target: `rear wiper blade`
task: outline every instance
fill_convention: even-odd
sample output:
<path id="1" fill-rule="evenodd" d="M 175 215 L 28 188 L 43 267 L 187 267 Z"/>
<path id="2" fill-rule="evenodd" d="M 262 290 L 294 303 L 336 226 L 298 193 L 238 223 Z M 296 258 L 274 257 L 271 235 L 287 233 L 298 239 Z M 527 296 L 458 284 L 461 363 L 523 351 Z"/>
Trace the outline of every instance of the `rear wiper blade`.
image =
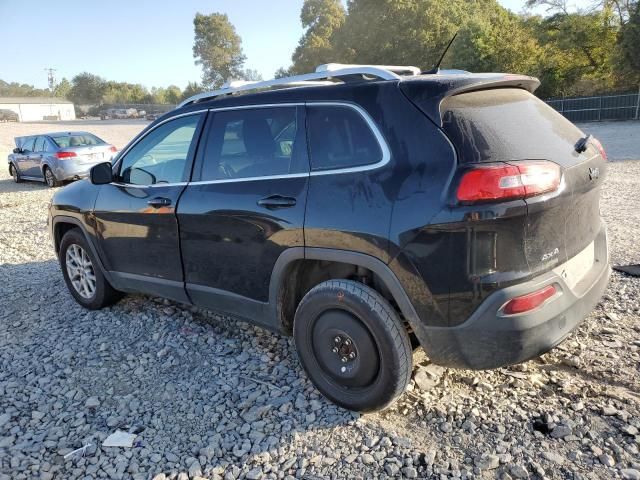
<path id="1" fill-rule="evenodd" d="M 584 137 L 580 138 L 576 143 L 574 148 L 577 153 L 582 153 L 586 150 L 589 143 L 592 139 L 594 137 L 590 134 L 589 134 Z"/>

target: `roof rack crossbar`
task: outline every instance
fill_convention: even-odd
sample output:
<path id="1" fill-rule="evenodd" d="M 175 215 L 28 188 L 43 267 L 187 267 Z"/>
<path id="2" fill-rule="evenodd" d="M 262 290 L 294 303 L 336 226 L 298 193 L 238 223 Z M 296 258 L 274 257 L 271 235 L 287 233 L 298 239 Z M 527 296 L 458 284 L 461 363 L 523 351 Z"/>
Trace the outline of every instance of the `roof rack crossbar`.
<path id="1" fill-rule="evenodd" d="M 329 79 L 335 79 L 347 82 L 356 77 L 372 77 L 383 80 L 397 80 L 401 77 L 389 68 L 365 65 L 345 65 L 345 68 L 326 69 L 306 74 L 263 81 L 235 81 L 226 86 L 214 91 L 201 93 L 188 98 L 179 104 L 177 108 L 206 99 L 210 99 L 239 92 L 279 87 L 283 88 L 292 87 L 327 85 L 336 84 Z M 408 70 L 399 70 L 405 72 L 411 72 Z M 397 67 L 403 69 L 410 67 Z"/>

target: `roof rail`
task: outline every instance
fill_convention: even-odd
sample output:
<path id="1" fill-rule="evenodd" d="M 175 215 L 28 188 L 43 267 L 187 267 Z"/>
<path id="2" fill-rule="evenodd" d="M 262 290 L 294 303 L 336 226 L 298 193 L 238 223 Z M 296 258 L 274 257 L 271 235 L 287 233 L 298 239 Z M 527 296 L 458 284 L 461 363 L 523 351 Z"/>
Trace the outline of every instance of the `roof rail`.
<path id="1" fill-rule="evenodd" d="M 316 72 L 331 71 L 348 68 L 356 68 L 369 67 L 387 70 L 398 75 L 419 75 L 421 72 L 420 68 L 413 66 L 402 66 L 380 65 L 364 65 L 348 64 L 330 63 L 321 65 L 316 68 Z"/>
<path id="2" fill-rule="evenodd" d="M 188 98 L 179 104 L 177 108 L 194 103 L 240 92 L 276 88 L 284 88 L 326 85 L 333 85 L 337 83 L 335 80 L 341 81 L 345 83 L 351 81 L 359 81 L 370 78 L 384 80 L 397 80 L 401 77 L 390 68 L 399 69 L 398 71 L 411 72 L 412 67 L 384 67 L 364 65 L 346 65 L 339 68 L 326 69 L 306 74 L 263 81 L 233 81 L 214 91 L 201 93 Z M 340 64 L 328 64 L 318 67 L 335 66 Z"/>

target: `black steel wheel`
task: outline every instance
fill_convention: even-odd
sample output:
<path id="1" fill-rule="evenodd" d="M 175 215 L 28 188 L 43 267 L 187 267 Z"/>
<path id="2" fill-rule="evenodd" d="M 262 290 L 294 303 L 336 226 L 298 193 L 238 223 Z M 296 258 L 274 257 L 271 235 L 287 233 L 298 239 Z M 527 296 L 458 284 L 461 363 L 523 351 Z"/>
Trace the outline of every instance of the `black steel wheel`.
<path id="1" fill-rule="evenodd" d="M 294 323 L 294 338 L 301 362 L 308 375 L 321 393 L 336 404 L 351 410 L 364 412 L 380 410 L 392 403 L 404 390 L 409 381 L 412 368 L 412 349 L 408 335 L 398 315 L 388 302 L 376 291 L 358 282 L 347 280 L 332 280 L 320 284 L 307 293 L 296 310 Z"/>

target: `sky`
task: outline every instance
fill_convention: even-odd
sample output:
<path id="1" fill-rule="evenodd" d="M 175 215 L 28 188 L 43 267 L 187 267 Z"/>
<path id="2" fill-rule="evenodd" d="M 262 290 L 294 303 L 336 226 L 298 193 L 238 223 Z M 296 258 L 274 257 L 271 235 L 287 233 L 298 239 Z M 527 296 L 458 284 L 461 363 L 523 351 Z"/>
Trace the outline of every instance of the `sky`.
<path id="1" fill-rule="evenodd" d="M 267 80 L 280 67 L 288 67 L 294 49 L 303 33 L 299 18 L 303 0 L 183 0 L 177 1 L 147 0 L 0 0 L 0 79 L 10 82 L 28 83 L 42 89 L 47 87 L 47 68 L 56 68 L 55 79 L 71 78 L 78 73 L 86 71 L 111 80 L 142 84 L 148 87 L 165 87 L 172 84 L 184 88 L 189 81 L 200 81 L 201 69 L 195 65 L 192 53 L 193 39 L 193 19 L 196 13 L 226 12 L 240 36 L 247 59 L 245 67 L 255 69 Z M 520 12 L 525 0 L 497 0 L 504 6 L 516 12 Z"/>

